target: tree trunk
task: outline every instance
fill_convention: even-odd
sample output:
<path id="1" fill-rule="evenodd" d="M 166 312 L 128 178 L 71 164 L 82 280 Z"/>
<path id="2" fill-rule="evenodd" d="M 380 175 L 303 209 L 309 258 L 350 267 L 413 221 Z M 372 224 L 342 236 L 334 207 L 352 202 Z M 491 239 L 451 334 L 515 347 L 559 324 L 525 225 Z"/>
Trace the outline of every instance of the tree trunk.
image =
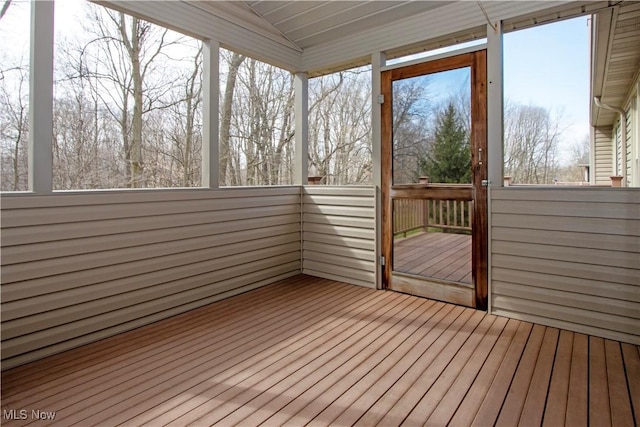
<path id="1" fill-rule="evenodd" d="M 227 169 L 233 169 L 230 146 L 230 139 L 231 118 L 233 111 L 233 100 L 239 67 L 246 57 L 234 52 L 229 66 L 229 70 L 225 87 L 220 125 L 220 144 L 219 179 L 220 185 L 237 185 L 235 173 L 231 172 L 229 182 L 227 182 Z"/>

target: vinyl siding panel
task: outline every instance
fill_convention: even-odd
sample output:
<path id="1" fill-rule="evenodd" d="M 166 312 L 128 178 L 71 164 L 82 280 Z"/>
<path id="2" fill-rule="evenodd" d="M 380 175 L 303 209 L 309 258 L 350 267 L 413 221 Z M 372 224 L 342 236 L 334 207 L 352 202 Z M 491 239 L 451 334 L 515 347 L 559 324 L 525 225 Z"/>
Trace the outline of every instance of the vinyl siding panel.
<path id="1" fill-rule="evenodd" d="M 633 112 L 630 106 L 626 111 L 625 118 L 625 123 L 627 131 L 626 136 L 625 146 L 626 154 L 626 166 L 625 164 L 626 172 L 626 185 L 631 187 L 632 179 L 632 162 L 633 164 L 632 143 L 633 145 L 632 139 L 634 132 L 632 118 L 632 114 Z M 635 41 L 633 45 L 638 45 Z"/>
<path id="2" fill-rule="evenodd" d="M 305 186 L 303 190 L 302 208 L 303 214 L 303 273 L 311 275 L 331 279 L 373 288 L 376 286 L 375 217 L 375 193 L 374 188 L 348 187 Z"/>
<path id="3" fill-rule="evenodd" d="M 594 174 L 596 185 L 611 185 L 611 181 L 610 177 L 614 174 L 614 168 L 615 158 L 614 145 L 612 139 L 612 133 L 613 131 L 611 127 L 602 127 L 594 129 L 594 165 L 595 169 Z"/>
<path id="4" fill-rule="evenodd" d="M 300 187 L 278 187 L 259 189 L 242 189 L 114 192 L 58 194 L 46 196 L 19 194 L 2 196 L 2 304 L 2 349 L 3 369 L 131 329 L 300 273 L 301 236 Z"/>
<path id="5" fill-rule="evenodd" d="M 571 188 L 502 188 L 491 191 L 491 292 L 492 312 L 495 314 L 638 344 L 640 339 L 640 189 Z"/>

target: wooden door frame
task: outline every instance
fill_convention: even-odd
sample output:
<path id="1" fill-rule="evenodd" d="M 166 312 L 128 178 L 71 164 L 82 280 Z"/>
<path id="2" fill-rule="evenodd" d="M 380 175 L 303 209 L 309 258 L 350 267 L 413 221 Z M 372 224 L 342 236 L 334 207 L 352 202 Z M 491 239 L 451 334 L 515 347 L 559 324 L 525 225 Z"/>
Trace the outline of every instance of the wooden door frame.
<path id="1" fill-rule="evenodd" d="M 486 310 L 488 294 L 488 224 L 487 187 L 482 184 L 488 179 L 487 162 L 487 83 L 486 50 L 477 51 L 381 72 L 381 91 L 384 101 L 382 106 L 381 131 L 382 201 L 382 251 L 386 261 L 383 270 L 383 288 L 388 288 L 391 279 L 393 254 L 392 205 L 390 194 L 392 179 L 392 125 L 393 121 L 392 106 L 392 82 L 398 80 L 467 67 L 471 68 L 471 96 L 472 138 L 471 143 L 473 178 L 473 212 L 472 227 L 473 231 L 472 246 L 472 279 L 474 286 L 476 308 Z"/>

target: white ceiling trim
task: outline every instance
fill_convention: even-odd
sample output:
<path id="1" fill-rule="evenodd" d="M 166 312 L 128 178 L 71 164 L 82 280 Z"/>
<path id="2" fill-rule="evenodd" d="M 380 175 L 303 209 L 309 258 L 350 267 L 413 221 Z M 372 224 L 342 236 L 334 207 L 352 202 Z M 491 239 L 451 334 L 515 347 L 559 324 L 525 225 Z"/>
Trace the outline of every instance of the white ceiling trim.
<path id="1" fill-rule="evenodd" d="M 482 32 L 487 24 L 486 18 L 476 2 L 459 1 L 390 24 L 369 29 L 334 42 L 307 48 L 303 54 L 303 69 L 314 74 L 337 68 L 344 64 L 354 63 L 357 59 L 368 58 L 373 52 L 391 52 L 404 47 L 466 31 Z M 563 7 L 581 5 L 587 2 L 555 1 L 497 1 L 484 3 L 485 8 L 492 21 L 506 20 Z"/>
<path id="2" fill-rule="evenodd" d="M 202 10 L 203 12 L 215 15 L 231 24 L 235 24 L 247 30 L 268 38 L 300 52 L 303 50 L 278 29 L 243 2 L 239 1 L 198 1 L 187 0 L 186 2 Z"/>
<path id="3" fill-rule="evenodd" d="M 602 93 L 609 54 L 613 38 L 611 34 L 612 25 L 614 28 L 618 12 L 617 7 L 598 13 L 592 22 L 592 43 L 591 97 L 600 97 Z M 613 112 L 599 108 L 592 99 L 590 100 L 591 106 L 590 117 L 592 125 L 596 126 L 601 125 L 603 121 L 608 125 L 614 114 Z M 605 117 L 606 120 L 602 120 L 603 112 Z"/>
<path id="4" fill-rule="evenodd" d="M 481 51 L 487 49 L 487 43 L 482 43 L 470 47 L 462 48 L 439 54 L 408 61 L 401 62 L 381 67 L 381 71 L 386 71 L 395 69 L 402 68 L 424 63 L 443 59 L 465 54 L 470 53 Z"/>

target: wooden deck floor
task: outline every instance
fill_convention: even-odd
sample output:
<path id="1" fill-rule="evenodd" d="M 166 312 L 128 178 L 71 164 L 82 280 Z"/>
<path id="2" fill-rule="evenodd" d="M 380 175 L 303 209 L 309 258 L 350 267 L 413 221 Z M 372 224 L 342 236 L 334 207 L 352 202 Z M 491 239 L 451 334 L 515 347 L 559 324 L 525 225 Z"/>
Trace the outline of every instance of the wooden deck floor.
<path id="1" fill-rule="evenodd" d="M 635 346 L 489 315 L 483 312 L 387 291 L 377 291 L 302 275 L 160 322 L 2 373 L 2 411 L 28 409 L 28 419 L 20 421 L 3 420 L 5 425 L 48 425 L 51 421 L 34 421 L 31 410 L 55 411 L 57 425 L 244 425 L 384 425 L 464 425 L 631 426 L 640 421 L 640 349 Z"/>
<path id="2" fill-rule="evenodd" d="M 471 284 L 471 260 L 471 235 L 430 232 L 416 234 L 404 239 L 398 239 L 394 241 L 394 260 L 393 267 L 394 271 L 428 277 L 443 280 L 467 284 Z"/>

